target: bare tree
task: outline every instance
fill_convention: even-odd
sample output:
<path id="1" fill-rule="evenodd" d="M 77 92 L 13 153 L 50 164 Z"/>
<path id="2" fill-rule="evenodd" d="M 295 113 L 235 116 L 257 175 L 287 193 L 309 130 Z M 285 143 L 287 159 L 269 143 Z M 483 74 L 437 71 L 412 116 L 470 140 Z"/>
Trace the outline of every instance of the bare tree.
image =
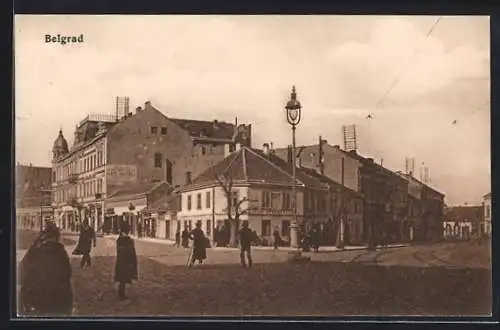
<path id="1" fill-rule="evenodd" d="M 224 174 L 216 175 L 216 179 L 219 185 L 223 190 L 227 202 L 227 206 L 225 210 L 230 224 L 230 241 L 229 245 L 234 247 L 237 244 L 236 239 L 237 230 L 239 227 L 239 223 L 241 215 L 248 214 L 249 208 L 242 209 L 242 204 L 250 200 L 246 196 L 242 198 L 236 197 L 238 198 L 234 198 L 233 183 L 233 179 L 231 175 L 227 173 L 222 173 Z"/>

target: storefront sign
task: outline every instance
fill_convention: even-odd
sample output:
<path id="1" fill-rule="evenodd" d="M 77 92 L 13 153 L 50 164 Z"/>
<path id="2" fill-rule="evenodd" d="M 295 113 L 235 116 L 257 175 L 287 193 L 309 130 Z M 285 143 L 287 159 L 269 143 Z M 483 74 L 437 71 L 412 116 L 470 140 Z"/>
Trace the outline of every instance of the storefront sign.
<path id="1" fill-rule="evenodd" d="M 135 183 L 137 180 L 137 167 L 133 165 L 106 165 L 106 179 L 109 184 Z"/>

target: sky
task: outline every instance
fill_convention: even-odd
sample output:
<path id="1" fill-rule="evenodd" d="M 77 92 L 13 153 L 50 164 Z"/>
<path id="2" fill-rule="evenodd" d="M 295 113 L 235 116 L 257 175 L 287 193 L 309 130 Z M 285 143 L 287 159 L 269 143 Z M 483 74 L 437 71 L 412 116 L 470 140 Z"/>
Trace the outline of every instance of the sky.
<path id="1" fill-rule="evenodd" d="M 415 158 L 417 177 L 422 163 L 429 168 L 431 185 L 445 194 L 448 205 L 478 204 L 491 189 L 490 132 L 490 63 L 489 18 L 476 16 L 248 16 L 164 16 L 16 15 L 14 29 L 16 162 L 49 167 L 51 148 L 60 128 L 71 146 L 75 125 L 89 113 L 114 114 L 115 96 L 129 96 L 132 109 L 148 100 L 168 117 L 223 121 L 253 124 L 253 147 L 260 147 L 267 141 L 280 148 L 291 143 L 291 128 L 286 122 L 284 106 L 289 98 L 291 87 L 295 84 L 302 107 L 302 119 L 297 129 L 297 144 L 315 144 L 320 135 L 331 144 L 343 145 L 341 126 L 356 124 L 359 153 L 373 158 L 391 170 L 404 170 L 404 158 Z M 45 34 L 84 35 L 84 43 L 63 45 L 45 42 Z"/>

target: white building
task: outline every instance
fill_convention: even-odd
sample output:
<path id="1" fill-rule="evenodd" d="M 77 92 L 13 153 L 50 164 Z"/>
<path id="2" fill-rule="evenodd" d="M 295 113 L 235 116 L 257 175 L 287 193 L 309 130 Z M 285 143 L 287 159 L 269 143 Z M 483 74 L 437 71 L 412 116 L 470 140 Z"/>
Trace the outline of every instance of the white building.
<path id="1" fill-rule="evenodd" d="M 209 237 L 213 238 L 214 230 L 223 226 L 230 227 L 227 212 L 228 201 L 225 189 L 231 189 L 232 206 L 239 204 L 239 208 L 234 208 L 232 215 L 236 214 L 235 209 L 240 213 L 240 221 L 248 220 L 250 228 L 255 231 L 262 241 L 272 242 L 273 229 L 278 228 L 284 241 L 289 241 L 290 233 L 290 228 L 293 218 L 293 186 L 292 165 L 275 155 L 266 146 L 263 151 L 242 147 L 211 168 L 210 168 L 181 189 L 181 199 L 180 212 L 176 215 L 182 229 L 193 229 L 197 221 L 201 221 L 203 230 Z M 297 216 L 299 224 L 305 229 L 313 223 L 324 224 L 331 223 L 340 206 L 338 195 L 339 186 L 323 182 L 318 177 L 309 174 L 304 169 L 297 167 L 295 184 L 297 191 Z M 356 215 L 349 213 L 349 217 L 361 223 L 362 217 L 362 211 L 358 206 Z M 349 209 L 347 202 L 344 208 Z"/>
<path id="2" fill-rule="evenodd" d="M 491 223 L 492 212 L 492 208 L 491 193 L 489 193 L 482 197 L 484 198 L 483 199 L 484 217 L 480 227 L 481 227 L 481 234 L 484 235 L 489 236 L 491 235 L 492 221 Z"/>

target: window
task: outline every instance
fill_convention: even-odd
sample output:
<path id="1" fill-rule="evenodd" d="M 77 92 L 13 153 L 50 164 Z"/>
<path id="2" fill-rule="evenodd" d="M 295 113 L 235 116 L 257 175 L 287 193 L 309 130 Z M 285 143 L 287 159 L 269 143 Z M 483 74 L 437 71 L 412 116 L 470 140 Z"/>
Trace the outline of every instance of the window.
<path id="1" fill-rule="evenodd" d="M 261 223 L 261 235 L 264 236 L 271 236 L 271 224 L 270 220 L 262 220 Z"/>
<path id="2" fill-rule="evenodd" d="M 211 206 L 211 194 L 210 192 L 206 192 L 206 208 L 210 208 Z"/>
<path id="3" fill-rule="evenodd" d="M 160 153 L 155 153 L 154 156 L 154 166 L 157 168 L 161 168 L 162 166 L 162 154 Z"/>
<path id="4" fill-rule="evenodd" d="M 202 197 L 201 193 L 198 193 L 197 196 L 197 208 L 199 211 L 202 207 Z"/>
<path id="5" fill-rule="evenodd" d="M 278 192 L 272 192 L 271 195 L 271 205 L 272 209 L 278 210 L 280 205 L 280 195 L 282 195 Z"/>
<path id="6" fill-rule="evenodd" d="M 232 191 L 231 201 L 232 205 L 231 204 L 232 209 L 237 210 L 238 206 L 239 198 L 239 194 L 238 190 L 233 190 L 235 191 Z"/>
<path id="7" fill-rule="evenodd" d="M 290 233 L 290 221 L 288 220 L 282 220 L 281 236 L 288 237 Z"/>
<path id="8" fill-rule="evenodd" d="M 151 134 L 157 134 L 157 132 L 158 128 L 154 126 L 152 126 L 151 129 Z"/>
<path id="9" fill-rule="evenodd" d="M 161 133 L 162 135 L 166 135 L 167 133 L 167 128 L 165 127 L 161 127 Z"/>
<path id="10" fill-rule="evenodd" d="M 56 180 L 56 173 L 54 170 L 52 173 L 52 182 L 55 182 Z"/>
<path id="11" fill-rule="evenodd" d="M 487 204 L 485 209 L 486 213 L 485 216 L 488 217 L 490 217 L 490 206 L 488 205 Z"/>
<path id="12" fill-rule="evenodd" d="M 191 195 L 188 195 L 187 198 L 187 210 L 191 210 Z"/>
<path id="13" fill-rule="evenodd" d="M 211 236 L 211 221 L 209 220 L 207 220 L 206 224 L 207 228 L 206 226 L 206 232 L 207 236 Z"/>
<path id="14" fill-rule="evenodd" d="M 182 196 L 180 193 L 177 197 L 178 201 L 178 210 L 182 210 Z"/>
<path id="15" fill-rule="evenodd" d="M 206 147 L 207 146 L 202 145 L 201 147 L 201 151 L 202 155 L 206 155 L 207 152 Z"/>
<path id="16" fill-rule="evenodd" d="M 266 190 L 263 190 L 262 193 L 262 207 L 267 208 L 269 208 L 271 205 L 271 199 L 270 192 Z"/>
<path id="17" fill-rule="evenodd" d="M 283 210 L 287 210 L 291 209 L 291 204 L 290 193 L 288 192 L 283 192 L 283 197 L 282 208 Z"/>
<path id="18" fill-rule="evenodd" d="M 172 178 L 172 164 L 167 158 L 166 160 L 166 182 L 170 184 L 172 184 L 173 179 Z"/>

